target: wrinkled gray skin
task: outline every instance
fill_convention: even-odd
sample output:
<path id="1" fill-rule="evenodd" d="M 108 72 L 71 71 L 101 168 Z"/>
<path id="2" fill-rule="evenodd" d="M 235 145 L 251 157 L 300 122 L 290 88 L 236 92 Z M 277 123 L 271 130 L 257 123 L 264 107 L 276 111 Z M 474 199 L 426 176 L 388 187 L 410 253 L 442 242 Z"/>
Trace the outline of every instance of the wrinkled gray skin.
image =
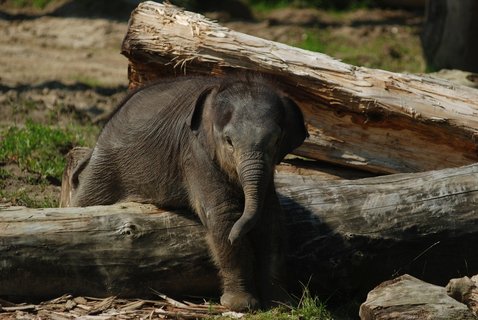
<path id="1" fill-rule="evenodd" d="M 85 206 L 130 201 L 152 203 L 164 208 L 193 208 L 208 231 L 207 240 L 214 260 L 219 268 L 223 284 L 222 304 L 237 311 L 269 306 L 272 300 L 283 300 L 280 279 L 284 271 L 284 245 L 281 212 L 273 181 L 274 167 L 288 153 L 300 145 L 307 136 L 302 114 L 294 102 L 279 93 L 264 80 L 248 76 L 241 80 L 230 77 L 187 77 L 165 80 L 146 87 L 131 95 L 118 109 L 104 128 L 91 155 L 78 165 L 72 176 L 72 185 L 75 189 L 72 206 Z"/>

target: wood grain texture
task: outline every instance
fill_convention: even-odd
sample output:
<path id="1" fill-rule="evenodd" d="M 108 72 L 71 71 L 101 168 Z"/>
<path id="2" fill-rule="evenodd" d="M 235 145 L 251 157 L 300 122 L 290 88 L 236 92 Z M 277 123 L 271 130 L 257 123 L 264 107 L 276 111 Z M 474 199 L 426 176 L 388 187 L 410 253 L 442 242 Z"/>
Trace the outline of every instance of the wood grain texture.
<path id="1" fill-rule="evenodd" d="M 113 206 L 102 207 L 33 209 L 13 207 L 1 210 L 0 215 L 0 262 L 0 295 L 39 297 L 53 297 L 66 292 L 79 295 L 105 296 L 110 295 L 133 296 L 152 296 L 152 288 L 174 294 L 187 292 L 191 294 L 208 294 L 208 290 L 218 287 L 216 272 L 209 260 L 203 229 L 192 216 L 160 211 L 153 206 L 134 204 L 121 204 Z"/>
<path id="2" fill-rule="evenodd" d="M 288 261 L 289 283 L 292 290 L 300 289 L 299 281 L 309 283 L 311 290 L 325 298 L 342 299 L 353 296 L 363 296 L 378 283 L 404 273 L 408 273 L 436 284 L 446 284 L 449 278 L 478 272 L 478 218 L 476 211 L 478 200 L 478 164 L 465 167 L 410 174 L 399 174 L 353 180 L 325 181 L 318 175 L 303 176 L 293 173 L 276 173 L 276 183 L 282 205 L 286 213 L 289 242 Z M 151 295 L 151 288 L 164 293 L 176 295 L 217 293 L 218 287 L 217 272 L 210 261 L 204 240 L 204 230 L 193 214 L 185 212 L 168 212 L 140 204 L 119 204 L 110 206 L 46 209 L 4 208 L 0 213 L 0 295 L 23 296 L 54 296 L 66 292 L 83 295 L 104 296 L 110 295 L 139 296 Z"/>
<path id="3" fill-rule="evenodd" d="M 251 70 L 271 75 L 276 78 L 284 90 L 299 103 L 305 117 L 311 136 L 295 153 L 311 158 L 382 173 L 414 172 L 460 166 L 476 162 L 478 158 L 476 139 L 478 127 L 478 92 L 470 88 L 452 85 L 448 82 L 422 76 L 395 73 L 349 65 L 322 54 L 307 51 L 233 31 L 208 20 L 200 15 L 181 10 L 171 5 L 143 2 L 132 14 L 128 31 L 123 43 L 122 52 L 129 60 L 130 87 L 136 87 L 168 75 L 229 73 L 239 70 Z"/>

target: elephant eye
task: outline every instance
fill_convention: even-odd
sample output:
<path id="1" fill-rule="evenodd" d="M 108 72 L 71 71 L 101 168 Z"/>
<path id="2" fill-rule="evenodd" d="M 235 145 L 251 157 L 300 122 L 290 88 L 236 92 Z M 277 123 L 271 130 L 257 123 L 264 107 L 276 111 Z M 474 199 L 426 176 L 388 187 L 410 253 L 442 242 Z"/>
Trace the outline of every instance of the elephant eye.
<path id="1" fill-rule="evenodd" d="M 228 145 L 232 147 L 233 146 L 231 138 L 228 136 L 226 136 L 226 141 L 228 144 Z"/>

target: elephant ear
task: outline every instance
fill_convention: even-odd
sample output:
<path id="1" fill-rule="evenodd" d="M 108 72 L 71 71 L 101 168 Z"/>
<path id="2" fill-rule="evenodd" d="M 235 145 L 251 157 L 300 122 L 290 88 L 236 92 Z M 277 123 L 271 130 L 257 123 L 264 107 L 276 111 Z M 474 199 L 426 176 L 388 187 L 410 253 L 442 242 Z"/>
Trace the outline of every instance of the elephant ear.
<path id="1" fill-rule="evenodd" d="M 189 128 L 196 134 L 197 134 L 200 126 L 202 122 L 203 114 L 204 109 L 209 97 L 216 92 L 216 86 L 206 87 L 195 99 L 192 104 L 192 108 L 189 114 L 186 119 L 186 123 Z"/>
<path id="2" fill-rule="evenodd" d="M 309 135 L 305 125 L 303 115 L 299 107 L 294 101 L 287 97 L 282 97 L 282 100 L 284 108 L 284 123 L 283 127 L 284 135 L 281 144 L 279 148 L 279 154 L 278 163 L 289 153 L 301 145 L 303 142 Z"/>

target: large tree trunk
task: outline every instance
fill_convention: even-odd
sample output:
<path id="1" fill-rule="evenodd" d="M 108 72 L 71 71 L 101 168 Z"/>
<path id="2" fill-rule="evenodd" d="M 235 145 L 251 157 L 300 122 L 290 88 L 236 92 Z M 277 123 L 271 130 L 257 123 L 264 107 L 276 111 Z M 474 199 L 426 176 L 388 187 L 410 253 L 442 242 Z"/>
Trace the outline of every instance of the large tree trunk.
<path id="1" fill-rule="evenodd" d="M 283 89 L 297 101 L 303 111 L 311 136 L 295 153 L 308 157 L 382 173 L 412 172 L 459 166 L 476 162 L 478 158 L 476 139 L 478 135 L 478 91 L 431 78 L 352 66 L 335 60 L 325 55 L 307 51 L 233 31 L 212 22 L 200 15 L 184 11 L 170 5 L 143 2 L 132 14 L 128 31 L 123 43 L 122 53 L 130 59 L 129 74 L 131 87 L 137 87 L 155 79 L 169 75 L 224 73 L 240 70 L 252 70 L 272 75 L 283 85 Z"/>
<path id="2" fill-rule="evenodd" d="M 275 178 L 282 206 L 286 212 L 290 246 L 288 254 L 289 282 L 293 288 L 298 282 L 309 283 L 310 288 L 324 297 L 343 299 L 357 294 L 364 295 L 378 283 L 406 272 L 436 284 L 442 283 L 460 274 L 478 273 L 478 217 L 475 212 L 478 201 L 478 164 L 464 167 L 421 173 L 392 175 L 354 180 L 325 181 L 318 175 L 303 176 L 292 173 L 279 173 Z M 107 295 L 144 296 L 151 294 L 151 287 L 166 294 L 209 294 L 217 292 L 218 282 L 203 239 L 204 229 L 194 216 L 185 212 L 166 212 L 150 206 L 134 204 L 80 208 L 37 209 L 15 208 L 3 209 L 0 215 L 0 295 L 19 296 L 53 296 L 66 292 L 74 294 L 101 296 Z"/>
<path id="3" fill-rule="evenodd" d="M 427 2 L 426 19 L 422 39 L 423 48 L 428 63 L 432 68 L 439 69 L 457 69 L 475 72 L 478 72 L 478 43 L 476 40 L 478 28 L 478 2 L 475 0 L 434 0 Z"/>

